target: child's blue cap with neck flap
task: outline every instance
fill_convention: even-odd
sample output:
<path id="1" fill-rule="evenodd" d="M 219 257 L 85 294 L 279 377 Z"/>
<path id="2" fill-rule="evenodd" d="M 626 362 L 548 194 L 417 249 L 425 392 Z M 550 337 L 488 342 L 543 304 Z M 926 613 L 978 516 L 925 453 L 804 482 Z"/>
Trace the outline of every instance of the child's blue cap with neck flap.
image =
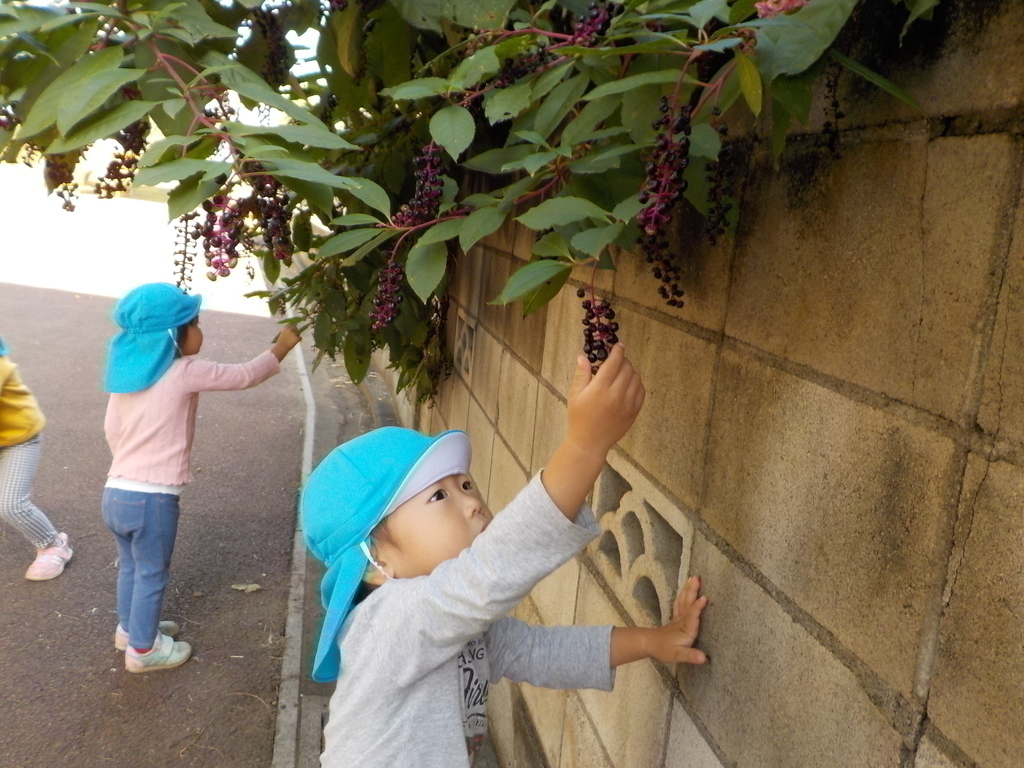
<path id="1" fill-rule="evenodd" d="M 118 302 L 113 313 L 114 320 L 123 330 L 110 342 L 104 386 L 108 393 L 130 393 L 144 390 L 155 384 L 173 363 L 177 349 L 177 328 L 192 321 L 200 312 L 201 297 L 187 294 L 171 283 L 149 283 L 133 289 Z"/>
<path id="2" fill-rule="evenodd" d="M 395 509 L 433 484 L 451 475 L 469 474 L 471 451 L 469 439 L 463 431 L 451 430 L 430 438 L 413 430 L 383 426 L 336 447 L 312 472 L 301 494 L 300 512 L 305 541 L 312 554 L 324 563 L 327 570 L 321 582 L 321 599 L 326 611 L 311 675 L 318 683 L 336 680 L 342 668 L 338 637 L 368 563 L 360 546 L 368 541 L 372 530 Z"/>

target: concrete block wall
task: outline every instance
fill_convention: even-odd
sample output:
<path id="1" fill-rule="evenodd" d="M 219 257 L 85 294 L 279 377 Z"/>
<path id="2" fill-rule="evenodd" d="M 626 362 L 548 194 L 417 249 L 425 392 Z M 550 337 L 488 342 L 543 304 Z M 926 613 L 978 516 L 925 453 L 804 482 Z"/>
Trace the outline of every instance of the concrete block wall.
<path id="1" fill-rule="evenodd" d="M 620 669 L 615 692 L 556 692 L 502 683 L 491 692 L 491 731 L 502 766 L 530 768 L 860 768 L 1022 768 L 1024 759 L 1024 208 L 1021 203 L 1024 59 L 1024 23 L 1014 2 L 944 0 L 933 21 L 913 28 L 902 49 L 876 55 L 872 63 L 920 98 L 924 116 L 845 77 L 839 153 L 829 147 L 822 94 L 807 127 L 797 127 L 777 169 L 762 136 L 748 134 L 738 179 L 744 217 L 735 240 L 707 247 L 682 215 L 675 241 L 686 255 L 686 306 L 664 307 L 642 258 L 618 252 L 615 272 L 599 273 L 596 289 L 616 306 L 622 337 L 648 388 L 647 405 L 631 432 L 612 453 L 592 499 L 604 533 L 584 554 L 544 580 L 516 612 L 530 622 L 653 625 L 665 620 L 674 594 L 689 574 L 701 574 L 710 599 L 699 642 L 711 659 L 704 668 L 671 668 L 645 661 Z M 415 420 L 421 429 L 466 428 L 474 444 L 473 472 L 493 509 L 499 510 L 546 461 L 564 433 L 565 396 L 583 328 L 575 288 L 590 276 L 582 270 L 551 304 L 524 320 L 519 307 L 487 304 L 530 255 L 529 232 L 512 223 L 460 258 L 449 326 L 457 367 L 434 408 L 421 407 Z M 866 3 L 866 28 L 897 18 L 889 2 Z"/>

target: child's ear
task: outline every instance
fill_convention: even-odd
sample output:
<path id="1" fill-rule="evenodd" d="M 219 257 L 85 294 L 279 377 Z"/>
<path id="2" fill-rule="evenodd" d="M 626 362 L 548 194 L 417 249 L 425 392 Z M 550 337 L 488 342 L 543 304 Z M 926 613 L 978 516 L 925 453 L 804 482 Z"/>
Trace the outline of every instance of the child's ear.
<path id="1" fill-rule="evenodd" d="M 381 586 L 388 578 L 379 569 L 372 564 L 369 564 L 364 572 L 362 581 L 374 587 Z"/>

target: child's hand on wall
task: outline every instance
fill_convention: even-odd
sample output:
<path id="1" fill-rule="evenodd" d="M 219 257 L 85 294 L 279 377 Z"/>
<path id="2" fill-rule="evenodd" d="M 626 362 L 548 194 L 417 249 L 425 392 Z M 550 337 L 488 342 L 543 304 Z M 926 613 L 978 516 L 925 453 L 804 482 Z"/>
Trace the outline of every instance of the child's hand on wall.
<path id="1" fill-rule="evenodd" d="M 703 652 L 692 647 L 698 635 L 701 614 L 708 601 L 706 596 L 699 596 L 701 581 L 699 577 L 695 576 L 689 578 L 674 602 L 672 620 L 663 626 L 654 629 L 617 627 L 612 629 L 610 666 L 615 667 L 641 659 L 652 658 L 667 664 L 685 663 L 698 665 L 706 663 L 708 657 Z"/>
<path id="2" fill-rule="evenodd" d="M 673 607 L 673 618 L 669 623 L 655 630 L 651 645 L 651 657 L 665 663 L 679 663 L 702 664 L 707 661 L 706 655 L 701 651 L 692 647 L 697 638 L 699 630 L 701 614 L 708 601 L 706 596 L 698 596 L 701 584 L 700 577 L 692 576 L 688 580 L 676 598 Z"/>
<path id="3" fill-rule="evenodd" d="M 646 392 L 638 374 L 625 356 L 625 347 L 621 343 L 615 345 L 596 374 L 591 373 L 590 364 L 584 356 L 578 357 L 576 370 L 568 396 L 568 439 L 580 448 L 598 453 L 603 457 L 628 430 L 635 420 L 644 401 Z"/>

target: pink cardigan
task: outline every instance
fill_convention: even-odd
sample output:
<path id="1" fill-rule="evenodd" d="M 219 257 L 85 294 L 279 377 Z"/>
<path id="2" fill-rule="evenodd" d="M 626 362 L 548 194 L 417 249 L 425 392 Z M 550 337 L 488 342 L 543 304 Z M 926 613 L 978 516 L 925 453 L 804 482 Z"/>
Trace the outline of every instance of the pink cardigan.
<path id="1" fill-rule="evenodd" d="M 190 468 L 190 452 L 193 440 L 199 391 L 238 390 L 254 387 L 280 371 L 280 363 L 269 350 L 245 364 L 220 364 L 188 357 L 178 358 L 153 387 L 134 393 L 110 395 L 104 427 L 113 458 L 108 476 L 163 485 L 184 485 L 192 479 Z"/>

